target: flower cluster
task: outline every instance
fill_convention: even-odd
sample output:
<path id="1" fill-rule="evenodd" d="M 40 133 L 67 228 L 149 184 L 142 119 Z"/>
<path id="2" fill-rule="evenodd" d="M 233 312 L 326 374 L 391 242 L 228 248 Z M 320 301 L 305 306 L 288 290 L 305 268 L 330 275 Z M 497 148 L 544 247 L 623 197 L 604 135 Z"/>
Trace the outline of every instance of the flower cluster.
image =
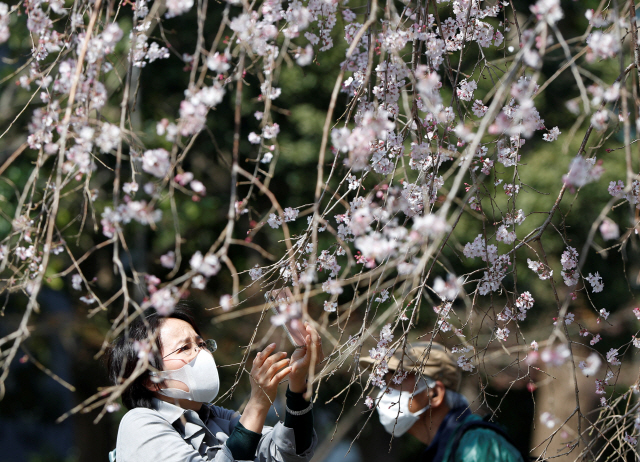
<path id="1" fill-rule="evenodd" d="M 561 274 L 566 285 L 570 287 L 576 285 L 579 279 L 579 273 L 577 272 L 578 258 L 578 253 L 575 248 L 569 246 L 563 253 L 561 257 L 561 262 L 563 269 Z"/>

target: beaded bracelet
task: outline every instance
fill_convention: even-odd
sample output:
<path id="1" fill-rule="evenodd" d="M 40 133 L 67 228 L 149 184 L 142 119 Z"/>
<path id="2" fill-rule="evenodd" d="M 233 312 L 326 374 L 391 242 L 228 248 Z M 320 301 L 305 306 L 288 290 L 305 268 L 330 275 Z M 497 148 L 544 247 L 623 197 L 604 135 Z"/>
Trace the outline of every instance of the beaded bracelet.
<path id="1" fill-rule="evenodd" d="M 286 406 L 286 412 L 294 416 L 300 416 L 306 414 L 311 411 L 313 407 L 313 403 L 310 403 L 308 407 L 306 409 L 299 411 L 294 411 L 290 409 Z"/>

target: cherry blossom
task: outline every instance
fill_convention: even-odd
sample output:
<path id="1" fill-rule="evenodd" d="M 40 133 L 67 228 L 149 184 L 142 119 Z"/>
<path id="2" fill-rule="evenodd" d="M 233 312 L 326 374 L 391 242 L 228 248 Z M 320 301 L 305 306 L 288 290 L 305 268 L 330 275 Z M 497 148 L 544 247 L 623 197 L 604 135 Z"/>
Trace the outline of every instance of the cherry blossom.
<path id="1" fill-rule="evenodd" d="M 254 267 L 249 270 L 249 274 L 252 280 L 253 281 L 254 281 L 261 278 L 263 273 L 262 268 L 261 269 L 257 263 Z"/>
<path id="2" fill-rule="evenodd" d="M 471 101 L 473 98 L 473 93 L 477 88 L 477 84 L 474 80 L 468 81 L 464 79 L 459 83 L 459 87 L 456 91 L 457 95 L 461 100 L 466 101 Z"/>
<path id="3" fill-rule="evenodd" d="M 273 213 L 272 212 L 269 216 L 267 223 L 272 228 L 279 228 L 282 224 L 283 221 L 280 217 Z"/>
<path id="4" fill-rule="evenodd" d="M 232 297 L 230 295 L 226 294 L 221 296 L 219 302 L 221 307 L 223 311 L 229 311 L 232 309 L 233 305 Z"/>
<path id="5" fill-rule="evenodd" d="M 162 266 L 166 268 L 173 269 L 175 265 L 175 253 L 172 251 L 170 251 L 160 257 L 160 262 Z"/>
<path id="6" fill-rule="evenodd" d="M 464 355 L 458 357 L 457 362 L 458 365 L 463 371 L 468 372 L 472 372 L 475 367 L 469 358 L 468 358 Z"/>
<path id="7" fill-rule="evenodd" d="M 496 338 L 497 338 L 502 341 L 506 341 L 508 337 L 510 332 L 508 328 L 504 327 L 506 328 L 498 328 L 496 331 Z"/>
<path id="8" fill-rule="evenodd" d="M 184 14 L 192 8 L 194 4 L 194 0 L 167 0 L 166 4 L 167 10 L 165 14 L 165 18 L 171 18 L 180 15 Z"/>
<path id="9" fill-rule="evenodd" d="M 602 292 L 604 288 L 604 283 L 603 285 L 602 279 L 598 272 L 596 272 L 595 275 L 590 274 L 585 279 L 589 282 L 592 287 L 592 291 L 595 293 Z"/>
<path id="10" fill-rule="evenodd" d="M 600 356 L 597 353 L 593 352 L 583 361 L 579 362 L 579 367 L 584 375 L 587 377 L 595 375 L 598 371 L 602 363 Z"/>
<path id="11" fill-rule="evenodd" d="M 546 363 L 549 363 L 555 366 L 560 366 L 566 362 L 569 358 L 571 353 L 568 347 L 564 344 L 560 344 L 554 348 L 547 348 L 542 351 L 540 355 L 541 360 Z"/>
<path id="12" fill-rule="evenodd" d="M 168 172 L 171 166 L 171 163 L 169 157 L 169 153 L 163 148 L 145 151 L 142 157 L 142 166 L 143 170 L 159 178 L 164 178 Z"/>
<path id="13" fill-rule="evenodd" d="M 160 315 L 165 316 L 173 312 L 176 302 L 177 289 L 174 286 L 169 288 L 163 288 L 158 290 L 151 295 L 150 302 L 151 304 L 156 310 Z"/>
<path id="14" fill-rule="evenodd" d="M 608 218 L 605 218 L 600 225 L 599 229 L 601 233 L 604 240 L 614 240 L 620 238 L 620 233 L 618 225 L 612 220 Z"/>
<path id="15" fill-rule="evenodd" d="M 192 269 L 202 274 L 207 277 L 213 276 L 219 272 L 221 267 L 218 257 L 212 254 L 207 254 L 203 257 L 202 253 L 198 251 L 190 258 L 190 265 Z"/>
<path id="16" fill-rule="evenodd" d="M 324 311 L 329 312 L 335 312 L 337 309 L 337 304 L 336 302 L 326 301 L 324 303 Z"/>
<path id="17" fill-rule="evenodd" d="M 365 405 L 370 409 L 372 409 L 374 405 L 374 400 L 369 396 L 367 396 L 364 402 Z"/>
<path id="18" fill-rule="evenodd" d="M 610 364 L 614 366 L 622 364 L 621 363 L 619 357 L 618 359 L 618 354 L 619 354 L 618 350 L 614 348 L 612 348 L 606 353 L 607 360 Z"/>
<path id="19" fill-rule="evenodd" d="M 620 44 L 613 33 L 604 33 L 600 31 L 592 32 L 587 39 L 588 50 L 586 56 L 587 61 L 592 62 L 598 59 L 603 59 L 612 58 L 619 52 Z"/>
<path id="20" fill-rule="evenodd" d="M 74 274 L 72 277 L 72 287 L 73 289 L 78 291 L 82 290 L 82 281 L 83 283 L 82 277 L 78 274 Z"/>
<path id="21" fill-rule="evenodd" d="M 543 140 L 546 141 L 551 142 L 557 140 L 558 137 L 561 133 L 557 127 L 552 128 L 547 134 L 543 135 Z"/>
<path id="22" fill-rule="evenodd" d="M 9 27 L 9 8 L 7 4 L 3 2 L 0 2 L 0 44 L 6 42 L 9 38 L 10 34 Z"/>
<path id="23" fill-rule="evenodd" d="M 440 276 L 435 278 L 433 285 L 433 289 L 436 294 L 444 301 L 452 301 L 456 299 L 460 290 L 461 290 L 463 281 L 462 278 L 456 278 L 453 274 L 448 274 L 446 283 Z"/>

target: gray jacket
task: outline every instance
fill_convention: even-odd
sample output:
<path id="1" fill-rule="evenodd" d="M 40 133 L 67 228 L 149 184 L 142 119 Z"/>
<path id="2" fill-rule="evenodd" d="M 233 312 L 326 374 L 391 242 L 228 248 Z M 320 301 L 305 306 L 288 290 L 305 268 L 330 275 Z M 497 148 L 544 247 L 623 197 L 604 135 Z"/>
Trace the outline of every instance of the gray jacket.
<path id="1" fill-rule="evenodd" d="M 127 412 L 121 421 L 118 432 L 116 450 L 109 454 L 111 460 L 115 460 L 115 452 L 118 462 L 191 462 L 211 461 L 220 462 L 234 462 L 233 456 L 225 443 L 240 419 L 240 413 L 209 404 L 203 421 L 197 413 L 154 398 L 153 403 L 154 409 L 136 408 Z M 314 431 L 311 447 L 302 454 L 296 454 L 294 431 L 279 422 L 273 427 L 264 427 L 261 439 L 256 452 L 255 462 L 308 462 L 312 458 L 317 442 L 317 436 Z"/>

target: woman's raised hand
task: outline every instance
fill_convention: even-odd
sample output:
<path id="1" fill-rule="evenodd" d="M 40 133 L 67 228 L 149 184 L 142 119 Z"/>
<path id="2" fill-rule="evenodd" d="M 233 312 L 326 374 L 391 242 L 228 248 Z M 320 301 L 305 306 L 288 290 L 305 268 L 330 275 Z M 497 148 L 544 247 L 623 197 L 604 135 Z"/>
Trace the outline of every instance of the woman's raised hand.
<path id="1" fill-rule="evenodd" d="M 317 330 L 308 323 L 305 323 L 306 334 L 304 347 L 296 349 L 291 358 L 291 372 L 289 378 L 289 389 L 293 392 L 298 393 L 302 393 L 306 391 L 306 380 L 310 370 L 322 361 L 324 357 L 320 335 L 318 334 Z"/>
<path id="2" fill-rule="evenodd" d="M 250 374 L 251 378 L 251 396 L 250 400 L 253 404 L 265 406 L 268 409 L 275 399 L 278 385 L 285 377 L 291 373 L 292 369 L 289 365 L 290 361 L 285 352 L 278 352 L 274 353 L 276 347 L 275 343 L 269 345 L 262 351 L 257 353 L 255 358 L 254 358 Z"/>

